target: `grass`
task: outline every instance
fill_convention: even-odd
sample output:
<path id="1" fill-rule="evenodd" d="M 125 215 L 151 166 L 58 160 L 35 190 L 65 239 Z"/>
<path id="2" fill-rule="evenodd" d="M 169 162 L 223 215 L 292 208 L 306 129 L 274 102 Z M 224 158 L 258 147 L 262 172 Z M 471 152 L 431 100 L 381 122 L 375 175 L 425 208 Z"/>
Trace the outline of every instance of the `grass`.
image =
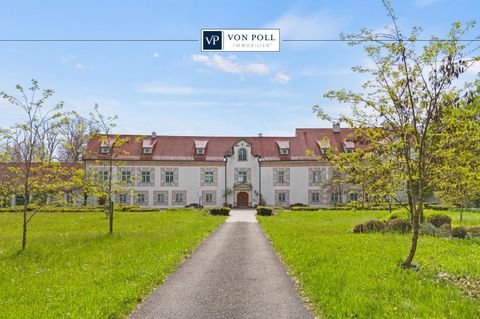
<path id="1" fill-rule="evenodd" d="M 354 225 L 370 219 L 382 219 L 388 213 L 380 211 L 354 212 L 346 211 L 321 211 L 319 212 L 282 212 L 273 217 L 258 217 L 263 228 L 272 241 L 275 248 L 294 275 L 300 282 L 302 289 L 311 302 L 316 312 L 323 318 L 480 318 L 479 302 L 466 296 L 461 289 L 438 279 L 438 272 L 446 272 L 455 276 L 467 275 L 480 279 L 480 242 L 472 240 L 456 240 L 421 236 L 415 260 L 421 271 L 402 270 L 399 265 L 408 252 L 410 241 L 410 235 L 390 234 L 354 234 L 349 232 Z M 464 213 L 464 225 L 480 225 L 480 213 Z M 458 226 L 459 213 L 447 213 L 454 218 L 453 223 Z"/>
<path id="2" fill-rule="evenodd" d="M 121 318 L 128 314 L 154 287 L 161 283 L 198 244 L 224 221 L 225 217 L 206 216 L 202 213 L 193 211 L 155 213 L 117 213 L 113 236 L 108 235 L 108 222 L 103 213 L 72 213 L 40 214 L 33 219 L 29 229 L 27 249 L 19 255 L 21 232 L 21 215 L 10 213 L 0 214 L 0 318 Z"/>

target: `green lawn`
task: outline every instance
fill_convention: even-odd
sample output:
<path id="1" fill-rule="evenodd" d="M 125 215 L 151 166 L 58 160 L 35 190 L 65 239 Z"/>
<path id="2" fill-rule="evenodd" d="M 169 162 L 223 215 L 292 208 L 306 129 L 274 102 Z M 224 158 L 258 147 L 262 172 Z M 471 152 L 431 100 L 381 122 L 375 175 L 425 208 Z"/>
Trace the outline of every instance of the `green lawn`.
<path id="1" fill-rule="evenodd" d="M 411 235 L 389 234 L 354 234 L 349 232 L 354 225 L 370 219 L 381 219 L 386 216 L 386 212 L 366 212 L 322 211 L 320 212 L 282 212 L 272 217 L 259 217 L 262 226 L 284 261 L 299 280 L 305 294 L 310 300 L 319 316 L 327 318 L 480 318 L 480 306 L 478 301 L 465 296 L 461 289 L 437 279 L 438 272 L 446 272 L 455 276 L 470 275 L 478 280 L 480 276 L 480 242 L 473 240 L 456 240 L 421 236 L 415 262 L 420 267 L 420 271 L 403 270 L 398 266 L 408 252 Z M 480 213 L 464 213 L 464 225 L 480 225 Z M 454 218 L 454 224 L 458 224 L 458 213 L 448 213 Z"/>
<path id="2" fill-rule="evenodd" d="M 102 213 L 72 213 L 40 214 L 33 219 L 29 231 L 29 240 L 26 251 L 19 255 L 21 232 L 21 214 L 0 213 L 0 318 L 121 318 L 128 314 L 143 297 L 159 284 L 176 268 L 183 258 L 195 249 L 203 239 L 223 222 L 225 217 L 206 216 L 202 213 L 191 211 L 178 211 L 178 212 L 144 213 L 116 213 L 114 236 L 107 235 L 108 221 Z"/>

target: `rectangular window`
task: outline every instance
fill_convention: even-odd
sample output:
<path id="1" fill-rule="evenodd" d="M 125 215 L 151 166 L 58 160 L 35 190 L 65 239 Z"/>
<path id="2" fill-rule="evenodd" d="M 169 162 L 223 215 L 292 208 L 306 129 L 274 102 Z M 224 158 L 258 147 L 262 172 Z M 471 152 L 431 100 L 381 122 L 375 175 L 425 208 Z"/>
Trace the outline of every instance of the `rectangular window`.
<path id="1" fill-rule="evenodd" d="M 196 154 L 198 155 L 202 155 L 206 152 L 203 151 L 206 149 L 202 148 L 197 148 L 196 150 Z"/>
<path id="2" fill-rule="evenodd" d="M 143 194 L 137 194 L 137 203 L 139 204 L 143 204 L 145 201 L 145 195 Z"/>
<path id="3" fill-rule="evenodd" d="M 108 154 L 110 149 L 109 147 L 101 147 L 100 151 L 102 155 L 103 154 Z"/>
<path id="4" fill-rule="evenodd" d="M 109 175 L 108 171 L 100 171 L 98 175 L 100 180 L 105 181 L 109 180 L 108 179 L 108 175 Z"/>
<path id="5" fill-rule="evenodd" d="M 164 203 L 165 199 L 165 194 L 161 193 L 159 194 L 157 194 L 157 202 L 160 203 Z"/>
<path id="6" fill-rule="evenodd" d="M 348 153 L 352 153 L 355 151 L 353 149 L 349 148 L 345 149 L 345 152 Z"/>
<path id="7" fill-rule="evenodd" d="M 358 193 L 350 193 L 350 201 L 357 201 L 358 199 Z"/>
<path id="8" fill-rule="evenodd" d="M 183 202 L 183 194 L 181 193 L 176 193 L 175 196 L 175 202 L 180 203 L 178 202 Z"/>
<path id="9" fill-rule="evenodd" d="M 336 192 L 332 192 L 334 193 L 331 193 L 331 201 L 332 203 L 336 203 L 340 202 L 340 193 Z"/>
<path id="10" fill-rule="evenodd" d="M 289 151 L 289 149 L 287 148 L 281 148 L 280 151 L 281 154 L 284 155 L 288 155 Z"/>
<path id="11" fill-rule="evenodd" d="M 319 171 L 314 171 L 313 174 L 313 183 L 320 183 L 321 181 L 321 172 Z"/>
<path id="12" fill-rule="evenodd" d="M 165 172 L 165 182 L 168 183 L 173 183 L 174 181 L 174 172 Z"/>
<path id="13" fill-rule="evenodd" d="M 247 172 L 238 172 L 238 182 L 242 183 L 246 183 L 247 181 Z"/>
<path id="14" fill-rule="evenodd" d="M 125 183 L 130 183 L 131 181 L 131 172 L 129 171 L 122 171 L 121 174 L 121 181 Z"/>
<path id="15" fill-rule="evenodd" d="M 284 183 L 285 177 L 285 172 L 281 171 L 279 172 L 278 173 L 278 182 L 280 183 Z"/>
<path id="16" fill-rule="evenodd" d="M 312 195 L 311 201 L 314 202 L 320 202 L 320 193 L 314 193 L 310 194 Z"/>
<path id="17" fill-rule="evenodd" d="M 205 183 L 213 183 L 214 181 L 214 173 L 211 171 L 207 171 L 206 173 L 205 171 L 204 179 Z"/>
<path id="18" fill-rule="evenodd" d="M 141 174 L 141 179 L 142 183 L 150 183 L 151 179 L 151 177 L 150 172 L 146 171 L 142 171 Z"/>
<path id="19" fill-rule="evenodd" d="M 152 148 L 148 147 L 144 148 L 143 149 L 143 154 L 147 155 L 152 154 Z"/>
<path id="20" fill-rule="evenodd" d="M 209 193 L 208 193 L 206 194 L 205 195 L 205 202 L 209 203 L 213 202 L 213 194 Z"/>
<path id="21" fill-rule="evenodd" d="M 119 196 L 119 200 L 121 204 L 126 204 L 127 202 L 127 195 L 125 194 L 120 194 Z"/>
<path id="22" fill-rule="evenodd" d="M 286 193 L 278 193 L 278 202 L 286 202 Z"/>

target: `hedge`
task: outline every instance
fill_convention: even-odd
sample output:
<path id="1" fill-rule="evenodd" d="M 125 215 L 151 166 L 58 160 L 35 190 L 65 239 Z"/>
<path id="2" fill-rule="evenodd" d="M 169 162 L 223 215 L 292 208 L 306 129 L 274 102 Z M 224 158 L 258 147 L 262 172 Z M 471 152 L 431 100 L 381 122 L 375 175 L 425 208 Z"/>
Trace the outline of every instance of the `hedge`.
<path id="1" fill-rule="evenodd" d="M 210 214 L 213 215 L 217 215 L 228 216 L 231 209 L 227 207 L 217 207 L 215 208 L 211 208 L 209 211 Z"/>

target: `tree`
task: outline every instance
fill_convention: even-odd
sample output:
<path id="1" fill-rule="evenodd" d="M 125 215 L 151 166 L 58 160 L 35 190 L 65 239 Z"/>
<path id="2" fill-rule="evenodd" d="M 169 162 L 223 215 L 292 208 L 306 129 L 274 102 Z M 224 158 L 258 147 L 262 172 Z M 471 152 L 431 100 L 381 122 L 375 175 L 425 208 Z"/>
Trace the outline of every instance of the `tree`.
<path id="1" fill-rule="evenodd" d="M 125 153 L 122 149 L 123 145 L 128 142 L 128 138 L 113 134 L 112 131 L 116 126 L 115 122 L 118 117 L 116 116 L 107 116 L 100 113 L 98 104 L 95 105 L 94 113 L 90 114 L 92 126 L 95 132 L 93 136 L 99 139 L 101 146 L 106 148 L 109 150 L 103 154 L 106 160 L 100 160 L 101 163 L 106 161 L 108 169 L 108 177 L 103 177 L 95 176 L 93 180 L 94 182 L 94 186 L 90 188 L 95 192 L 96 196 L 106 196 L 107 213 L 109 221 L 109 233 L 113 234 L 114 212 L 114 203 L 113 199 L 119 188 L 114 179 L 113 178 L 113 167 L 118 156 Z M 115 163 L 118 167 L 118 162 Z"/>
<path id="2" fill-rule="evenodd" d="M 67 122 L 61 127 L 62 139 L 59 148 L 59 152 L 58 156 L 61 161 L 68 162 L 80 162 L 84 153 L 85 153 L 88 140 L 93 131 L 91 122 L 77 113 L 73 112 Z"/>
<path id="3" fill-rule="evenodd" d="M 438 159 L 435 164 L 436 170 L 434 175 L 436 195 L 446 202 L 460 207 L 460 222 L 463 218 L 463 209 L 480 194 L 480 146 L 480 83 L 477 83 L 477 96 L 473 103 L 464 105 L 458 108 L 448 110 L 443 117 L 442 126 L 442 130 L 437 139 L 437 147 Z"/>
<path id="4" fill-rule="evenodd" d="M 31 197 L 42 183 L 37 182 L 39 177 L 42 174 L 45 157 L 45 136 L 49 134 L 55 134 L 64 121 L 65 116 L 62 112 L 63 102 L 59 102 L 51 106 L 46 106 L 47 101 L 54 93 L 52 89 L 41 90 L 37 81 L 32 79 L 31 84 L 29 97 L 23 87 L 19 85 L 16 86 L 20 96 L 18 97 L 0 91 L 0 96 L 23 111 L 25 117 L 24 121 L 16 124 L 9 128 L 0 130 L 3 140 L 7 140 L 12 149 L 16 160 L 20 161 L 19 165 L 12 167 L 13 172 L 12 176 L 16 179 L 15 184 L 24 198 L 23 211 L 22 244 L 22 251 L 26 248 L 27 238 L 27 227 L 29 223 L 38 210 L 33 211 L 29 216 L 29 208 Z"/>
<path id="5" fill-rule="evenodd" d="M 442 129 L 442 117 L 448 109 L 457 108 L 461 100 L 468 97 L 463 90 L 455 87 L 455 82 L 478 57 L 470 57 L 468 43 L 458 41 L 475 25 L 469 22 L 466 26 L 455 22 L 446 38 L 432 37 L 422 48 L 418 48 L 420 28 L 416 28 L 407 36 L 402 33 L 390 2 L 383 0 L 384 5 L 393 25 L 385 34 L 380 34 L 364 29 L 357 34 L 341 36 L 353 45 L 362 44 L 367 55 L 373 61 L 374 67 L 354 67 L 353 71 L 371 75 L 370 79 L 364 83 L 362 92 L 358 93 L 347 90 L 336 90 L 328 92 L 324 96 L 341 102 L 352 104 L 352 116 L 342 115 L 341 119 L 350 125 L 361 129 L 372 128 L 382 128 L 365 130 L 366 137 L 370 144 L 371 152 L 383 154 L 384 158 L 391 158 L 391 170 L 403 176 L 408 203 L 407 207 L 412 217 L 412 235 L 410 249 L 401 266 L 411 268 L 417 247 L 420 221 L 423 217 L 424 192 L 432 188 L 432 177 L 437 156 L 435 142 Z M 318 107 L 317 114 L 323 119 L 332 119 Z M 382 143 L 387 136 L 389 143 Z"/>

